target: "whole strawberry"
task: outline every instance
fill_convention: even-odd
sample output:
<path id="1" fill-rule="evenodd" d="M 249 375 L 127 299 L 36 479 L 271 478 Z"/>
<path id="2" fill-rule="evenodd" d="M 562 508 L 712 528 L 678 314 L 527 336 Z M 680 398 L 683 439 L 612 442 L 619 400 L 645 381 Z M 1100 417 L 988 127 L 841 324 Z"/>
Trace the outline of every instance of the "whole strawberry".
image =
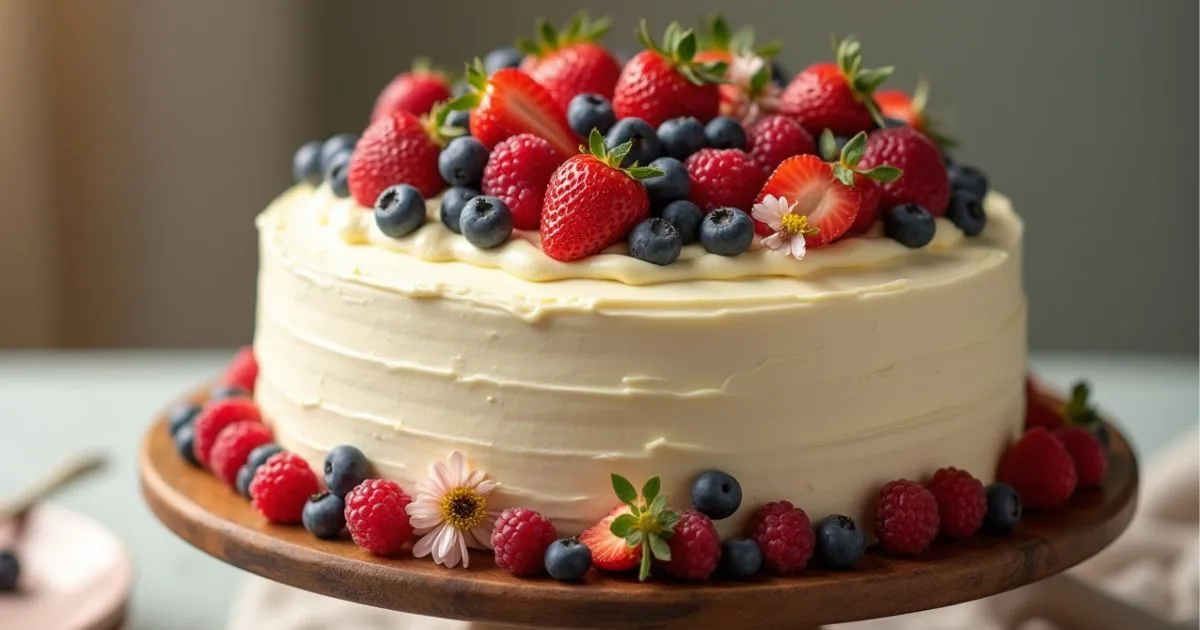
<path id="1" fill-rule="evenodd" d="M 438 156 L 448 137 L 444 122 L 451 108 L 444 106 L 420 118 L 406 111 L 397 111 L 381 117 L 370 124 L 360 138 L 351 157 L 348 174 L 348 183 L 351 195 L 363 207 L 372 208 L 383 191 L 396 184 L 408 184 L 417 188 L 425 198 L 431 198 L 447 187 L 438 170 Z"/>
<path id="2" fill-rule="evenodd" d="M 882 125 L 882 117 L 873 98 L 873 91 L 891 75 L 893 68 L 862 69 L 861 45 L 855 37 L 848 37 L 837 44 L 836 63 L 822 62 L 811 65 L 798 74 L 784 90 L 780 98 L 782 111 L 798 119 L 809 133 L 816 136 L 826 129 L 837 135 L 848 136 L 871 129 L 875 124 Z"/>
<path id="3" fill-rule="evenodd" d="M 705 148 L 688 157 L 685 164 L 691 182 L 690 199 L 706 213 L 720 207 L 732 207 L 748 212 L 766 176 L 761 167 L 750 155 L 739 149 L 717 149 Z"/>
<path id="4" fill-rule="evenodd" d="M 943 536 L 953 538 L 967 538 L 974 535 L 982 525 L 987 511 L 986 492 L 981 482 L 965 470 L 950 467 L 937 470 L 925 486 L 933 495 L 939 508 L 939 533 Z"/>
<path id="5" fill-rule="evenodd" d="M 563 161 L 559 153 L 544 139 L 532 134 L 518 134 L 498 143 L 492 151 L 483 173 L 482 192 L 502 199 L 510 209 L 515 229 L 534 230 L 539 228 L 545 191 L 553 173 Z"/>
<path id="6" fill-rule="evenodd" d="M 874 93 L 874 97 L 882 115 L 886 118 L 900 122 L 919 131 L 940 147 L 949 148 L 956 144 L 952 138 L 939 130 L 935 122 L 925 111 L 928 102 L 929 86 L 927 82 L 920 81 L 911 96 L 902 90 L 880 90 Z"/>
<path id="7" fill-rule="evenodd" d="M 912 203 L 922 206 L 936 217 L 945 215 L 950 199 L 950 181 L 939 149 L 926 137 L 914 129 L 907 127 L 896 127 L 876 130 L 869 135 L 860 166 L 866 170 L 886 164 L 902 169 L 905 175 L 895 180 L 881 184 L 883 208 L 888 208 L 907 203 Z"/>
<path id="8" fill-rule="evenodd" d="M 1092 487 L 1101 485 L 1106 474 L 1108 462 L 1108 454 L 1104 447 L 1095 434 L 1085 428 L 1077 426 L 1058 429 L 1053 435 L 1062 443 L 1072 459 L 1080 487 Z"/>
<path id="9" fill-rule="evenodd" d="M 610 100 L 622 67 L 610 52 L 596 42 L 608 31 L 611 21 L 605 18 L 592 22 L 585 12 L 581 12 L 574 17 L 562 31 L 557 31 L 543 19 L 539 21 L 538 34 L 535 40 L 518 40 L 518 49 L 527 54 L 519 68 L 548 90 L 561 109 L 565 111 L 571 99 L 579 93 L 596 93 Z"/>
<path id="10" fill-rule="evenodd" d="M 772 115 L 761 119 L 747 129 L 747 151 L 758 166 L 762 169 L 765 176 L 769 176 L 785 159 L 796 155 L 816 153 L 817 147 L 812 136 L 793 118 L 782 115 Z"/>
<path id="11" fill-rule="evenodd" d="M 632 229 L 650 214 L 648 194 L 639 180 L 665 174 L 657 168 L 635 165 L 625 168 L 619 166 L 633 146 L 629 141 L 609 151 L 601 134 L 594 128 L 589 138 L 588 152 L 575 155 L 564 163 L 553 173 L 547 186 L 542 211 L 540 231 L 542 247 L 545 253 L 556 260 L 568 262 L 598 253 L 608 247 L 624 240 Z"/>
<path id="12" fill-rule="evenodd" d="M 641 21 L 637 34 L 646 49 L 626 62 L 614 89 L 612 102 L 617 118 L 640 118 L 655 128 L 670 118 L 693 117 L 705 123 L 718 114 L 720 97 L 717 85 L 721 80 L 726 68 L 723 62 L 699 63 L 694 58 L 697 46 L 695 34 L 690 30 L 684 30 L 675 22 L 666 29 L 663 46 L 659 47 L 649 35 L 645 21 Z"/>
<path id="13" fill-rule="evenodd" d="M 1001 459 L 997 474 L 997 480 L 1007 484 L 1017 491 L 1025 508 L 1049 508 L 1061 505 L 1072 495 L 1079 481 L 1071 455 L 1060 441 L 1046 429 L 1038 427 L 1028 431 L 1005 451 Z"/>
<path id="14" fill-rule="evenodd" d="M 546 88 L 521 70 L 510 68 L 502 69 L 489 76 L 477 58 L 467 69 L 467 79 L 471 92 L 451 102 L 453 108 L 472 107 L 469 123 L 471 134 L 490 150 L 507 138 L 523 133 L 530 133 L 547 140 L 564 159 L 575 153 L 577 145 L 574 134 L 566 122 L 565 109 Z"/>
<path id="15" fill-rule="evenodd" d="M 422 116 L 432 111 L 435 105 L 441 102 L 450 100 L 452 95 L 449 84 L 445 76 L 430 69 L 426 60 L 418 60 L 411 70 L 399 74 L 379 93 L 372 110 L 370 121 L 402 111 L 418 116 Z"/>

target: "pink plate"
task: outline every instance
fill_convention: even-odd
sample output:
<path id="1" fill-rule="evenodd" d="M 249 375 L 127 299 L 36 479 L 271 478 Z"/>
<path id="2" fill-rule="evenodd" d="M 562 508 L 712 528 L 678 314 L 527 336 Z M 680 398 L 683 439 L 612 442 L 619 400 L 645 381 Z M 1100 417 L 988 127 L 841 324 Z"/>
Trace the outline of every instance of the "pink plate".
<path id="1" fill-rule="evenodd" d="M 17 594 L 0 594 L 0 627 L 75 630 L 114 630 L 122 627 L 133 580 L 133 565 L 128 551 L 116 536 L 96 521 L 58 506 L 44 504 L 30 513 L 19 538 L 14 523 L 0 524 L 0 547 L 11 547 L 16 537 L 15 549 L 22 568 Z"/>

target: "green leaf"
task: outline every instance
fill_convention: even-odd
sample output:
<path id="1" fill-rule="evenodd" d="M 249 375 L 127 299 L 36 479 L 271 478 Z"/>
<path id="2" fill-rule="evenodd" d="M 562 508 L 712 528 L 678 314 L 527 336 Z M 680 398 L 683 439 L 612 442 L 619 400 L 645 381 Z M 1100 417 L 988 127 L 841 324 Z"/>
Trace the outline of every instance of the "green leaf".
<path id="1" fill-rule="evenodd" d="M 632 141 L 628 141 L 608 151 L 605 161 L 612 166 L 619 166 L 626 158 L 632 149 Z"/>
<path id="2" fill-rule="evenodd" d="M 613 521 L 610 526 L 610 532 L 620 538 L 627 538 L 633 532 L 638 520 L 633 516 L 629 514 L 622 514 Z"/>
<path id="3" fill-rule="evenodd" d="M 711 16 L 709 29 L 712 37 L 712 47 L 721 50 L 728 50 L 729 43 L 731 34 L 729 24 L 720 13 L 715 13 Z"/>
<path id="4" fill-rule="evenodd" d="M 824 129 L 819 139 L 819 150 L 823 159 L 829 161 L 837 159 L 838 151 L 836 138 L 830 129 Z"/>
<path id="5" fill-rule="evenodd" d="M 841 153 L 841 162 L 852 168 L 856 166 L 861 160 L 865 151 L 867 140 L 867 136 L 865 132 L 859 132 L 848 141 L 843 147 Z"/>
<path id="6" fill-rule="evenodd" d="M 644 541 L 645 534 L 641 531 L 635 530 L 625 537 L 625 541 L 627 546 L 632 548 L 641 546 Z"/>
<path id="7" fill-rule="evenodd" d="M 649 513 L 653 515 L 659 515 L 666 510 L 667 504 L 667 496 L 660 494 L 654 500 L 649 503 Z"/>
<path id="8" fill-rule="evenodd" d="M 861 93 L 868 94 L 872 92 L 890 77 L 894 71 L 894 67 L 889 66 L 881 68 L 861 70 L 852 75 L 854 78 L 854 86 L 856 90 Z"/>
<path id="9" fill-rule="evenodd" d="M 468 93 L 459 96 L 447 102 L 444 106 L 448 115 L 449 111 L 463 111 L 468 110 L 477 105 L 478 100 L 477 95 Z"/>
<path id="10" fill-rule="evenodd" d="M 474 60 L 466 65 L 466 76 L 468 84 L 477 91 L 485 90 L 488 79 L 487 73 L 480 58 L 476 57 Z"/>
<path id="11" fill-rule="evenodd" d="M 861 173 L 861 174 L 872 180 L 886 183 L 897 180 L 903 173 L 901 169 L 888 165 L 882 165 Z"/>
<path id="12" fill-rule="evenodd" d="M 660 527 L 669 533 L 681 518 L 681 513 L 671 510 L 665 510 L 658 515 L 657 521 Z"/>
<path id="13" fill-rule="evenodd" d="M 662 44 L 663 46 L 662 51 L 667 53 L 669 56 L 673 54 L 678 45 L 681 34 L 681 28 L 678 23 L 672 21 L 665 30 Z"/>
<path id="14" fill-rule="evenodd" d="M 582 34 L 587 20 L 587 14 L 583 11 L 579 11 L 569 20 L 564 32 L 561 36 L 561 40 L 565 42 L 574 41 Z"/>
<path id="15" fill-rule="evenodd" d="M 647 536 L 651 552 L 659 561 L 670 561 L 671 557 L 670 548 L 663 538 L 655 534 L 651 534 Z"/>
<path id="16" fill-rule="evenodd" d="M 539 48 L 538 44 L 530 40 L 521 38 L 516 40 L 516 47 L 519 51 L 528 55 L 537 55 L 541 53 L 541 49 Z"/>
<path id="17" fill-rule="evenodd" d="M 665 171 L 653 166 L 636 166 L 636 165 L 625 169 L 628 174 L 635 179 L 640 181 L 648 178 L 661 176 L 665 175 Z"/>
<path id="18" fill-rule="evenodd" d="M 636 503 L 631 506 L 630 507 L 632 515 L 636 518 L 642 516 L 642 509 L 640 505 Z"/>
<path id="19" fill-rule="evenodd" d="M 641 19 L 635 32 L 640 43 L 648 50 L 659 52 L 659 50 L 649 33 L 647 24 L 645 19 Z"/>
<path id="20" fill-rule="evenodd" d="M 784 46 L 781 40 L 773 40 L 771 41 L 759 46 L 755 51 L 758 55 L 769 59 L 779 54 Z"/>
<path id="21" fill-rule="evenodd" d="M 646 480 L 642 489 L 642 496 L 645 501 L 652 504 L 659 495 L 661 484 L 660 476 L 653 476 Z"/>
<path id="22" fill-rule="evenodd" d="M 606 149 L 604 136 L 600 133 L 598 129 L 593 128 L 589 134 L 588 143 L 588 152 L 594 156 L 603 159 L 606 153 Z"/>
<path id="23" fill-rule="evenodd" d="M 592 23 L 590 28 L 586 28 L 582 35 L 583 39 L 590 41 L 595 41 L 603 37 L 610 29 L 613 21 L 608 17 L 604 17 Z"/>
<path id="24" fill-rule="evenodd" d="M 753 52 L 752 48 L 755 37 L 755 32 L 752 26 L 744 26 L 734 33 L 730 40 L 729 50 L 735 54 L 745 54 Z"/>
<path id="25" fill-rule="evenodd" d="M 853 187 L 854 183 L 854 171 L 845 165 L 839 162 L 833 164 L 833 171 L 834 177 L 844 185 Z"/>
<path id="26" fill-rule="evenodd" d="M 769 64 L 765 64 L 755 73 L 751 80 L 750 89 L 753 94 L 761 93 L 771 79 L 771 70 Z"/>
<path id="27" fill-rule="evenodd" d="M 617 497 L 624 503 L 632 505 L 638 499 L 636 490 L 632 484 L 625 478 L 615 473 L 611 474 L 612 486 Z"/>
<path id="28" fill-rule="evenodd" d="M 673 51 L 680 62 L 688 62 L 692 60 L 696 54 L 697 46 L 696 38 L 694 32 L 690 29 L 685 31 L 680 40 L 677 47 Z"/>
<path id="29" fill-rule="evenodd" d="M 647 544 L 643 542 L 642 547 L 642 556 L 639 571 L 639 581 L 645 581 L 650 575 L 650 571 L 652 559 L 650 551 Z"/>
<path id="30" fill-rule="evenodd" d="M 546 51 L 554 50 L 558 45 L 558 36 L 553 26 L 543 17 L 538 19 L 538 29 L 541 42 Z"/>

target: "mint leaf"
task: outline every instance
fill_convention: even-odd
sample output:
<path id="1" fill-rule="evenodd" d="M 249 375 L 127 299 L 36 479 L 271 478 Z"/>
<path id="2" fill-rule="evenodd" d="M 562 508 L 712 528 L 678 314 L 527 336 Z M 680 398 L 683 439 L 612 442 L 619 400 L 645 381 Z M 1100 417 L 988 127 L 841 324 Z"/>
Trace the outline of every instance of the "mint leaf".
<path id="1" fill-rule="evenodd" d="M 615 493 L 619 500 L 628 505 L 632 505 L 636 502 L 638 497 L 637 492 L 633 485 L 625 478 L 615 473 L 611 474 L 612 485 Z"/>

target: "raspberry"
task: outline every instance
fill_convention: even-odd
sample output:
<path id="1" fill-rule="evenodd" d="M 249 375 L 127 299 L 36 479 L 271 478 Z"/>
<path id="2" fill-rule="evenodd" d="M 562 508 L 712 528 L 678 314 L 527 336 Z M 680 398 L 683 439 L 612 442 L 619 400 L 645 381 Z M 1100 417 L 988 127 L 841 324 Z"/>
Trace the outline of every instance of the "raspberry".
<path id="1" fill-rule="evenodd" d="M 197 461 L 207 467 L 213 446 L 221 431 L 226 427 L 237 422 L 244 421 L 262 422 L 261 414 L 256 404 L 249 398 L 229 398 L 209 402 L 202 407 L 194 422 L 195 439 L 193 449 Z"/>
<path id="2" fill-rule="evenodd" d="M 944 536 L 954 538 L 967 538 L 973 536 L 981 526 L 987 510 L 986 493 L 982 483 L 966 471 L 951 467 L 938 470 L 926 484 L 926 488 L 931 492 L 937 503 L 939 514 L 939 533 Z"/>
<path id="3" fill-rule="evenodd" d="M 269 521 L 275 523 L 297 523 L 301 521 L 303 507 L 310 497 L 320 491 L 320 484 L 316 476 L 306 462 L 298 455 L 287 452 L 281 452 L 270 457 L 255 473 L 249 487 L 253 506 Z"/>
<path id="4" fill-rule="evenodd" d="M 252 346 L 243 346 L 235 355 L 227 367 L 223 376 L 223 380 L 225 384 L 239 387 L 248 392 L 254 392 L 258 371 L 258 364 Z"/>
<path id="5" fill-rule="evenodd" d="M 710 518 L 696 511 L 688 511 L 683 513 L 674 527 L 672 536 L 667 539 L 671 554 L 671 559 L 666 566 L 667 572 L 674 577 L 685 580 L 705 580 L 714 572 L 721 558 L 721 540 Z"/>
<path id="6" fill-rule="evenodd" d="M 518 576 L 536 575 L 544 570 L 544 556 L 548 547 L 557 537 L 556 529 L 550 519 L 535 511 L 520 507 L 505 509 L 499 516 L 492 533 L 491 541 L 494 549 L 496 564 L 511 574 Z"/>
<path id="7" fill-rule="evenodd" d="M 1073 493 L 1078 481 L 1076 470 L 1070 454 L 1061 442 L 1045 428 L 1038 427 L 1029 430 L 1002 455 L 996 479 L 1013 487 L 1017 492 L 1026 508 L 1046 508 L 1058 506 L 1065 502 Z"/>
<path id="8" fill-rule="evenodd" d="M 737 149 L 702 149 L 685 160 L 685 165 L 692 183 L 690 199 L 706 213 L 721 207 L 733 207 L 749 212 L 766 178 L 760 167 L 744 151 Z"/>
<path id="9" fill-rule="evenodd" d="M 501 142 L 493 148 L 483 173 L 482 192 L 502 199 L 510 209 L 515 229 L 534 230 L 539 229 L 544 196 L 552 174 L 563 161 L 549 141 L 535 135 L 526 133 L 516 135 Z"/>
<path id="10" fill-rule="evenodd" d="M 240 421 L 225 427 L 218 436 L 210 454 L 210 463 L 214 474 L 226 484 L 232 486 L 236 480 L 238 470 L 247 460 L 251 452 L 257 447 L 272 442 L 272 434 L 269 428 L 260 422 L 248 421 Z"/>
<path id="11" fill-rule="evenodd" d="M 796 573 L 804 568 L 812 555 L 815 541 L 815 535 L 807 514 L 787 501 L 769 502 L 753 515 L 748 528 L 748 536 L 757 543 L 762 553 L 764 566 L 780 575 Z"/>
<path id="12" fill-rule="evenodd" d="M 347 526 L 355 543 L 372 554 L 387 556 L 398 552 L 412 536 L 414 531 L 405 507 L 413 500 L 396 482 L 382 479 L 367 479 L 352 490 L 345 496 Z"/>
<path id="13" fill-rule="evenodd" d="M 1082 427 L 1069 427 L 1054 432 L 1054 436 L 1062 443 L 1072 459 L 1080 486 L 1097 486 L 1102 483 L 1107 470 L 1108 458 L 1106 450 L 1099 438 L 1091 431 Z"/>
<path id="14" fill-rule="evenodd" d="M 762 169 L 764 177 L 769 176 L 786 158 L 801 154 L 817 154 L 816 146 L 812 137 L 797 120 L 788 116 L 780 115 L 773 115 L 764 118 L 752 125 L 747 131 L 747 144 L 746 149 L 755 163 Z"/>
<path id="15" fill-rule="evenodd" d="M 938 533 L 939 523 L 939 511 L 937 501 L 931 492 L 916 482 L 904 480 L 897 480 L 886 484 L 880 494 L 876 509 L 876 534 L 885 549 L 889 552 L 902 555 L 916 555 L 926 550 Z"/>

